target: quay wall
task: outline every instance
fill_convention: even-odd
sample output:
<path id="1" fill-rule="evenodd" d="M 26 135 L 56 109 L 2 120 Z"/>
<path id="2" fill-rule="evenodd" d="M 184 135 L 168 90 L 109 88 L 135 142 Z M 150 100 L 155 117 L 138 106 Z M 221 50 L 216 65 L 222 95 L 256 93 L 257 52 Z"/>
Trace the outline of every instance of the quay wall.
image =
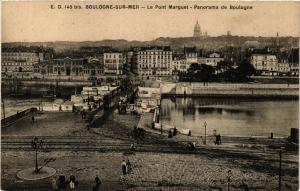
<path id="1" fill-rule="evenodd" d="M 289 98 L 293 98 L 297 99 L 299 96 L 299 85 L 297 84 L 287 85 L 289 84 L 231 84 L 211 83 L 207 84 L 197 83 L 187 84 L 179 83 L 170 91 L 162 91 L 163 96 L 186 96 L 195 97 L 199 96 L 200 97 L 204 96 L 223 97 L 260 97 Z M 167 88 L 162 88 L 163 90 Z"/>
<path id="2" fill-rule="evenodd" d="M 44 80 L 27 80 L 15 81 L 11 79 L 2 79 L 1 86 L 2 95 L 5 95 L 15 93 L 30 95 L 40 95 L 44 92 L 50 91 L 54 91 L 60 93 L 62 97 L 68 97 L 73 94 L 74 94 L 75 89 L 79 92 L 81 91 L 82 87 L 87 86 L 91 86 L 93 82 L 87 81 L 66 81 Z"/>
<path id="3" fill-rule="evenodd" d="M 23 86 L 33 87 L 36 86 L 49 86 L 51 85 L 56 86 L 73 87 L 77 87 L 88 86 L 92 85 L 92 82 L 90 81 L 66 81 L 68 80 L 63 81 L 51 80 L 52 79 L 42 80 L 43 79 L 35 80 L 27 80 L 23 79 L 19 81 L 22 85 Z M 16 82 L 16 80 L 10 79 L 2 79 L 2 86 L 3 86 Z"/>

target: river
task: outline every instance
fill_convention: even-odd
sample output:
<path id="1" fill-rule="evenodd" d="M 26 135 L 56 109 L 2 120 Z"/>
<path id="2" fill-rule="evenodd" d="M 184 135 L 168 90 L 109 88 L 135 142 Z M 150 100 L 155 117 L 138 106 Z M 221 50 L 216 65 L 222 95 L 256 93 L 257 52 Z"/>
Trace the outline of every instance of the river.
<path id="1" fill-rule="evenodd" d="M 290 135 L 290 128 L 299 128 L 299 104 L 298 100 L 257 100 L 235 99 L 205 98 L 180 98 L 172 99 L 168 98 L 162 100 L 162 120 L 163 126 L 175 126 L 179 129 L 190 129 L 193 135 L 204 135 L 204 122 L 207 122 L 207 135 L 212 135 L 214 130 L 215 130 L 222 135 L 235 136 L 269 136 L 272 131 L 274 136 L 283 137 Z"/>

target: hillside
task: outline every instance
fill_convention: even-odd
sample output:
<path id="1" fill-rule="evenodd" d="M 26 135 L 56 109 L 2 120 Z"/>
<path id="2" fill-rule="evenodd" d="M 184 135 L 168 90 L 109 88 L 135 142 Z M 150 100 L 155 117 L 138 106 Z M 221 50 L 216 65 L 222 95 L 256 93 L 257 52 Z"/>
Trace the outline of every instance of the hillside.
<path id="1" fill-rule="evenodd" d="M 204 48 L 215 49 L 226 46 L 245 46 L 245 41 L 258 41 L 261 47 L 274 45 L 276 41 L 276 37 L 256 37 L 248 36 L 250 37 L 242 36 L 220 36 L 216 37 L 209 37 L 201 38 L 183 37 L 173 38 L 165 37 L 161 37 L 151 41 L 129 41 L 122 39 L 113 40 L 91 41 L 86 41 L 76 42 L 66 41 L 44 42 L 20 42 L 6 43 L 2 43 L 2 46 L 6 47 L 21 46 L 37 46 L 52 47 L 55 51 L 60 52 L 71 49 L 76 50 L 82 47 L 88 47 L 109 46 L 114 47 L 121 50 L 125 50 L 131 47 L 137 46 L 158 45 L 162 45 L 171 46 L 175 50 L 181 49 L 185 46 L 195 46 L 200 48 Z M 293 37 L 279 37 L 279 41 L 281 46 L 286 47 L 290 46 L 297 47 L 299 43 L 299 38 Z"/>

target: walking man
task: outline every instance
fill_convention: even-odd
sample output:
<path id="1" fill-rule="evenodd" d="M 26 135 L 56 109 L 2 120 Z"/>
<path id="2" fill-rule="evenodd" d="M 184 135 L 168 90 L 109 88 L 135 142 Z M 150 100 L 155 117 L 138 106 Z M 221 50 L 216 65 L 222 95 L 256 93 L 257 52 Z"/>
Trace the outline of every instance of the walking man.
<path id="1" fill-rule="evenodd" d="M 123 175 L 126 175 L 127 171 L 127 166 L 125 161 L 124 159 L 122 163 L 121 163 Z"/>
<path id="2" fill-rule="evenodd" d="M 132 169 L 131 166 L 131 164 L 128 158 L 126 164 L 127 169 L 127 173 L 130 173 Z"/>
<path id="3" fill-rule="evenodd" d="M 99 175 L 96 175 L 95 180 L 95 186 L 93 187 L 93 191 L 98 191 L 100 186 L 102 183 L 99 177 L 97 176 Z"/>
<path id="4" fill-rule="evenodd" d="M 72 175 L 70 177 L 70 183 L 69 183 L 71 191 L 73 189 L 75 189 L 75 177 L 76 176 Z"/>
<path id="5" fill-rule="evenodd" d="M 130 147 L 130 150 L 133 151 L 135 150 L 135 146 L 133 142 Z"/>

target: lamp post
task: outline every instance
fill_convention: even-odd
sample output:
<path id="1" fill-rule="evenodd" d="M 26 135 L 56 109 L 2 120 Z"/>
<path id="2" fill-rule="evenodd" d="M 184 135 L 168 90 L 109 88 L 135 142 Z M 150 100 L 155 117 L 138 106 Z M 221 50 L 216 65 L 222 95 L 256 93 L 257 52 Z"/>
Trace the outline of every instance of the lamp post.
<path id="1" fill-rule="evenodd" d="M 204 145 L 206 145 L 206 130 L 207 122 L 205 120 L 204 125 L 205 130 L 204 141 Z"/>
<path id="2" fill-rule="evenodd" d="M 159 102 L 159 115 L 160 129 L 160 133 L 162 136 L 162 118 L 161 103 L 162 96 L 161 93 L 161 82 L 159 85 L 159 94 L 160 92 L 159 99 L 160 97 Z"/>
<path id="3" fill-rule="evenodd" d="M 281 184 L 282 174 L 282 149 L 280 146 L 279 155 L 279 177 L 278 182 L 279 180 L 278 184 L 279 182 L 278 189 L 280 191 L 281 191 L 281 186 L 282 188 Z"/>
<path id="4" fill-rule="evenodd" d="M 162 91 L 161 90 L 161 86 L 160 88 L 160 98 L 159 105 L 160 107 L 159 112 L 159 116 L 161 131 L 161 136 L 163 134 L 162 121 L 162 109 L 161 104 L 162 100 L 161 102 L 162 98 L 162 94 L 161 96 Z"/>
<path id="5" fill-rule="evenodd" d="M 34 138 L 31 143 L 32 147 L 35 151 L 35 173 L 38 173 L 39 172 L 38 163 L 37 153 L 40 148 L 42 148 L 43 144 L 43 141 L 38 139 L 39 138 L 35 137 Z"/>

